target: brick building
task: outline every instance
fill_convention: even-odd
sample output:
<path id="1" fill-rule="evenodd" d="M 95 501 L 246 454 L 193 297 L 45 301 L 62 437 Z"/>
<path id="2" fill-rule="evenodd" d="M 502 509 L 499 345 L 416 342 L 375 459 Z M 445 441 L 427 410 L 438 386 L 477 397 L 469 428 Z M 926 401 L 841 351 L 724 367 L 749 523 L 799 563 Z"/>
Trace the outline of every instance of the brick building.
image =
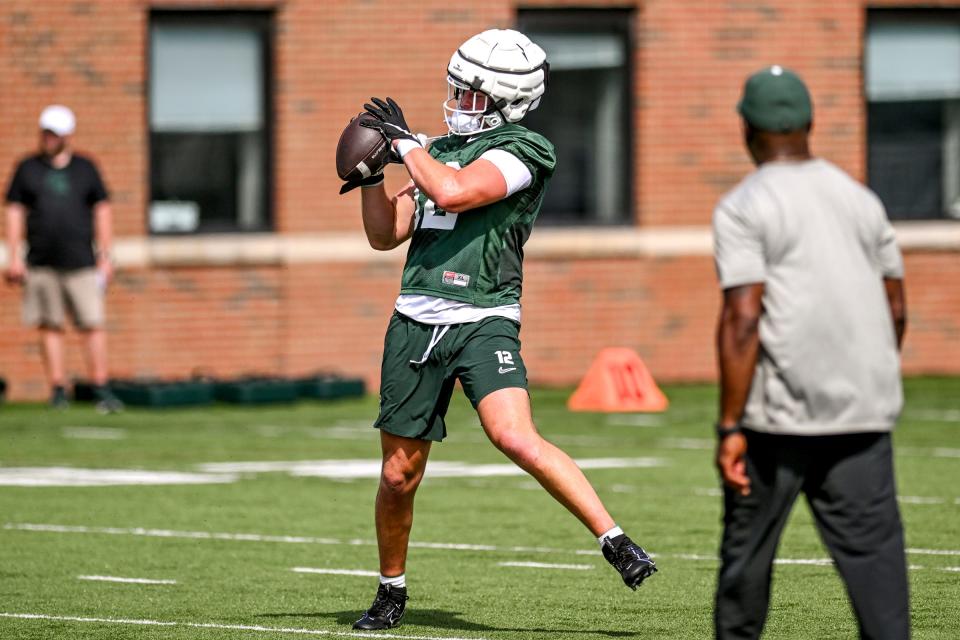
<path id="1" fill-rule="evenodd" d="M 709 220 L 715 201 L 750 169 L 733 109 L 746 74 L 766 64 L 778 62 L 803 74 L 815 100 L 814 150 L 878 189 L 891 211 L 906 258 L 910 326 L 903 360 L 907 373 L 960 372 L 960 222 L 960 53 L 960 2 L 816 0 L 577 2 L 296 0 L 5 0 L 0 11 L 0 155 L 4 185 L 16 159 L 36 147 L 36 119 L 43 105 L 59 101 L 74 108 L 79 120 L 75 146 L 98 159 L 115 205 L 117 279 L 109 294 L 111 368 L 115 375 L 186 376 L 197 370 L 222 375 L 255 372 L 294 374 L 323 369 L 360 374 L 376 385 L 383 334 L 398 286 L 404 252 L 376 253 L 365 244 L 356 193 L 340 198 L 332 154 L 341 128 L 371 95 L 392 95 L 402 104 L 413 127 L 435 136 L 445 130 L 441 117 L 446 60 L 466 37 L 486 28 L 518 25 L 547 48 L 554 74 L 543 107 L 529 119 L 558 145 L 562 169 L 527 251 L 522 339 L 532 380 L 540 384 L 573 384 L 603 345 L 636 348 L 659 380 L 705 380 L 714 378 L 713 332 L 719 300 L 710 252 Z M 12 398 L 41 398 L 46 395 L 36 337 L 20 325 L 18 291 L 0 287 L 0 374 L 10 380 Z M 81 373 L 80 350 L 71 342 L 70 371 Z M 388 187 L 401 185 L 402 169 L 388 168 Z"/>

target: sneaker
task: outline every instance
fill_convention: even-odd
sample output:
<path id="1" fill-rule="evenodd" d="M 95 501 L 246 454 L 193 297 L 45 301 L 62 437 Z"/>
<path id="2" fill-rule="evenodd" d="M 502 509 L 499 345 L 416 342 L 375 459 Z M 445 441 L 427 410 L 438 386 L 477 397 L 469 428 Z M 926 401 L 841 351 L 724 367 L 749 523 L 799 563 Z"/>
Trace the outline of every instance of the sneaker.
<path id="1" fill-rule="evenodd" d="M 625 535 L 620 535 L 613 538 L 606 538 L 601 548 L 605 558 L 621 575 L 625 584 L 634 590 L 647 578 L 657 571 L 656 565 L 644 550 Z"/>
<path id="2" fill-rule="evenodd" d="M 94 394 L 96 399 L 96 403 L 95 407 L 97 411 L 102 414 L 109 414 L 122 412 L 124 408 L 123 402 L 116 397 L 106 385 L 100 386 L 94 388 Z"/>
<path id="3" fill-rule="evenodd" d="M 353 629 L 366 630 L 384 630 L 398 626 L 405 610 L 405 604 L 408 599 L 406 588 L 380 584 L 378 588 L 377 594 L 370 608 L 358 621 L 353 624 Z"/>
<path id="4" fill-rule="evenodd" d="M 53 388 L 48 404 L 52 408 L 58 410 L 65 410 L 69 408 L 70 404 L 64 387 L 59 385 L 54 387 Z"/>

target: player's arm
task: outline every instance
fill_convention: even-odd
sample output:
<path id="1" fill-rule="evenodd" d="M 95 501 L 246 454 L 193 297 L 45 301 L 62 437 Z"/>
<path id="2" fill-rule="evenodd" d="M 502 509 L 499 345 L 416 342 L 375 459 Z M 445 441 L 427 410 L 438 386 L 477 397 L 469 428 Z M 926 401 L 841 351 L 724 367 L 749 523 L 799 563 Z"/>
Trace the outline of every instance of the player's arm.
<path id="1" fill-rule="evenodd" d="M 756 283 L 724 289 L 723 302 L 717 330 L 717 348 L 720 372 L 720 419 L 717 426 L 718 430 L 731 429 L 737 427 L 744 412 L 755 369 L 759 348 L 759 323 L 762 311 L 763 283 Z M 739 493 L 746 495 L 749 491 L 750 483 L 745 466 L 746 439 L 742 433 L 733 433 L 722 437 L 717 446 L 716 463 L 724 482 Z"/>
<path id="2" fill-rule="evenodd" d="M 892 278 L 888 277 L 884 279 L 884 285 L 888 303 L 894 327 L 898 350 L 902 347 L 907 321 L 904 285 L 902 278 Z"/>
<path id="3" fill-rule="evenodd" d="M 113 276 L 112 250 L 113 242 L 113 223 L 112 208 L 110 202 L 106 200 L 101 200 L 94 205 L 94 224 L 97 268 L 105 282 L 109 282 Z"/>
<path id="4" fill-rule="evenodd" d="M 481 158 L 474 161 L 461 169 L 456 169 L 433 159 L 421 146 L 407 150 L 403 155 L 403 161 L 414 183 L 439 207 L 451 213 L 460 213 L 496 202 L 506 197 L 508 189 L 506 181 L 500 170 L 491 162 Z M 402 142 L 394 142 L 394 149 L 404 146 Z"/>
<path id="5" fill-rule="evenodd" d="M 723 293 L 723 303 L 717 328 L 717 346 L 721 383 L 720 427 L 732 427 L 737 425 L 743 413 L 754 373 L 759 347 L 759 323 L 762 311 L 763 283 L 757 283 L 727 288 Z"/>
<path id="6" fill-rule="evenodd" d="M 7 252 L 7 265 L 4 276 L 8 283 L 14 284 L 22 282 L 25 275 L 25 266 L 21 251 L 24 236 L 26 213 L 26 208 L 22 204 L 15 202 L 8 202 L 5 211 L 5 224 Z"/>
<path id="7" fill-rule="evenodd" d="M 364 229 L 369 243 L 372 248 L 383 251 L 393 249 L 407 240 L 413 232 L 415 203 L 413 194 L 414 186 L 412 181 L 392 197 L 387 196 L 382 182 L 376 185 L 361 188 L 361 204 Z"/>
<path id="8" fill-rule="evenodd" d="M 450 167 L 432 158 L 423 148 L 417 137 L 411 133 L 400 108 L 389 96 L 385 101 L 375 98 L 371 98 L 375 105 L 365 104 L 364 108 L 374 119 L 361 122 L 361 126 L 377 129 L 385 136 L 394 152 L 401 157 L 415 184 L 439 207 L 452 213 L 459 213 L 501 200 L 508 195 L 508 185 L 503 175 L 495 165 L 487 160 L 479 159 L 460 169 Z"/>

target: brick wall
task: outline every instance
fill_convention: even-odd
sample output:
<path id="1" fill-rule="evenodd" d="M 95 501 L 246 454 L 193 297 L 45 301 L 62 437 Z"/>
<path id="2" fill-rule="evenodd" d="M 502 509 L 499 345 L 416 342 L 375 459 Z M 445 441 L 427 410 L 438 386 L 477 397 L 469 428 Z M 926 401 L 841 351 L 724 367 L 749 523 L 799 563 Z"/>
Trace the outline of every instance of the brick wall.
<path id="1" fill-rule="evenodd" d="M 414 129 L 441 133 L 440 106 L 445 90 L 442 71 L 451 51 L 470 34 L 492 26 L 511 26 L 518 4 L 502 1 L 452 4 L 446 1 L 344 2 L 249 0 L 85 0 L 54 2 L 5 0 L 0 10 L 0 179 L 6 184 L 14 160 L 36 147 L 35 117 L 46 103 L 65 102 L 78 113 L 77 147 L 98 159 L 112 192 L 118 237 L 131 240 L 144 236 L 148 185 L 146 113 L 146 48 L 150 9 L 275 9 L 274 100 L 276 232 L 286 235 L 344 232 L 361 236 L 357 196 L 338 197 L 332 154 L 342 125 L 372 95 L 391 95 L 400 100 Z M 749 170 L 733 108 L 745 75 L 765 64 L 776 62 L 798 69 L 811 85 L 816 107 L 815 150 L 862 179 L 866 168 L 861 66 L 865 4 L 859 0 L 734 2 L 649 0 L 635 4 L 635 209 L 639 228 L 707 225 L 715 200 Z M 328 260 L 321 254 L 292 263 L 172 266 L 150 262 L 123 265 L 109 297 L 112 369 L 119 375 L 183 376 L 198 370 L 224 375 L 248 372 L 300 373 L 322 368 L 361 374 L 375 385 L 384 330 L 399 278 L 400 260 L 376 260 Z M 709 256 L 619 257 L 598 252 L 593 256 L 555 256 L 529 259 L 525 286 L 523 343 L 527 362 L 536 383 L 573 384 L 601 346 L 620 345 L 636 348 L 661 380 L 711 379 L 714 375 L 713 330 L 719 298 Z M 916 250 L 907 255 L 910 325 L 904 363 L 907 372 L 960 372 L 960 257 L 956 251 Z M 20 327 L 18 292 L 0 286 L 0 373 L 12 383 L 11 396 L 37 399 L 45 394 L 39 353 L 32 332 Z M 625 6 L 623 2 L 530 0 L 522 7 Z M 69 368 L 77 374 L 84 370 L 74 341 Z M 387 183 L 400 185 L 403 171 L 394 167 Z M 890 6 L 921 5 L 907 0 Z"/>

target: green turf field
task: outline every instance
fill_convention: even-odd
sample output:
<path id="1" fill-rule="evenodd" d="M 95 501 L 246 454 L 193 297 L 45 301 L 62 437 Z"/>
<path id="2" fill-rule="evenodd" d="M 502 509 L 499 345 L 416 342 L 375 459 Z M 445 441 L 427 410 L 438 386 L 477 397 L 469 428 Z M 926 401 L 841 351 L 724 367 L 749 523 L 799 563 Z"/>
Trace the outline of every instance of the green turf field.
<path id="1" fill-rule="evenodd" d="M 359 637 L 349 626 L 370 603 L 376 587 L 375 577 L 327 571 L 375 572 L 377 567 L 372 516 L 378 449 L 377 432 L 369 427 L 376 410 L 375 398 L 329 404 L 305 402 L 291 407 L 140 411 L 103 417 L 82 406 L 57 414 L 39 406 L 0 405 L 0 638 L 236 638 Z M 709 638 L 720 512 L 718 487 L 711 460 L 715 391 L 711 386 L 667 387 L 672 409 L 659 416 L 571 414 L 564 409 L 565 392 L 533 391 L 535 415 L 543 434 L 591 467 L 586 472 L 620 524 L 659 559 L 660 572 L 635 593 L 626 588 L 599 555 L 594 539 L 527 477 L 507 474 L 506 460 L 487 442 L 468 404 L 459 393 L 451 409 L 448 441 L 435 447 L 418 500 L 407 578 L 411 597 L 404 625 L 384 637 L 498 639 Z M 915 638 L 960 638 L 960 379 L 908 380 L 907 405 L 896 439 L 899 485 L 907 531 Z M 781 547 L 778 563 L 766 638 L 798 639 L 853 638 L 857 634 L 841 585 L 813 529 L 806 505 L 799 501 Z M 93 580 L 97 577 L 158 580 L 155 584 Z M 62 486 L 77 478 L 107 486 Z M 102 470 L 57 474 L 56 467 Z M 10 486 L 15 482 L 47 483 L 54 486 Z M 110 484 L 131 481 L 187 484 Z"/>

